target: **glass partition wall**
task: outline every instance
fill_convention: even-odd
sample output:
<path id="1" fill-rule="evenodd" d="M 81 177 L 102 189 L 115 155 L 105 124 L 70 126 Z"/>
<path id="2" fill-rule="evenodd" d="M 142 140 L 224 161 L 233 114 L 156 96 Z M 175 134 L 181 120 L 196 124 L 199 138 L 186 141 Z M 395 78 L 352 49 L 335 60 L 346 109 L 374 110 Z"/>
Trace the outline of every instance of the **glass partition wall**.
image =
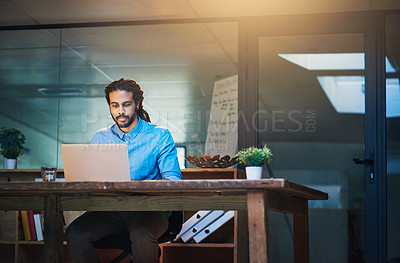
<path id="1" fill-rule="evenodd" d="M 249 140 L 252 144 L 267 145 L 274 154 L 271 166 L 275 177 L 282 178 L 321 190 L 329 194 L 328 201 L 309 201 L 310 262 L 377 262 L 377 228 L 380 224 L 377 218 L 377 181 L 374 176 L 376 171 L 367 159 L 376 157 L 371 153 L 376 153 L 377 130 L 376 117 L 376 77 L 376 20 L 360 16 L 314 16 L 316 17 L 270 18 L 255 18 L 243 27 L 248 31 L 244 42 L 249 51 L 240 56 L 246 63 L 245 78 L 242 82 L 250 92 L 246 94 L 245 106 L 250 109 L 256 105 L 253 115 L 246 114 L 246 118 L 255 119 Z M 291 218 L 275 213 L 271 213 L 270 232 L 271 261 L 282 262 L 291 262 L 293 258 L 293 228 Z M 357 157 L 365 165 L 357 165 L 353 161 Z M 269 176 L 268 170 L 264 168 L 264 178 Z M 240 131 L 245 130 L 243 123 Z"/>
<path id="2" fill-rule="evenodd" d="M 26 137 L 25 152 L 22 156 L 18 157 L 18 168 L 39 168 L 43 166 L 54 166 L 57 162 L 58 132 L 59 110 L 59 99 L 57 95 L 60 79 L 60 30 L 24 30 L 20 31 L 0 31 L 0 126 L 20 129 Z M 2 161 L 0 167 L 4 167 Z"/>
<path id="3" fill-rule="evenodd" d="M 214 82 L 220 79 L 237 75 L 238 26 L 236 22 L 216 23 L 166 24 L 142 26 L 121 26 L 78 28 L 66 28 L 58 30 L 36 30 L 0 32 L 0 52 L 2 67 L 0 72 L 1 82 L 0 94 L 1 106 L 0 124 L 9 127 L 20 128 L 27 138 L 25 154 L 19 158 L 18 168 L 39 168 L 44 165 L 63 167 L 61 155 L 61 143 L 87 143 L 97 130 L 113 124 L 104 95 L 104 87 L 114 80 L 122 78 L 134 78 L 144 89 L 144 108 L 148 110 L 153 123 L 168 127 L 177 145 L 186 148 L 186 154 L 203 155 Z"/>
<path id="4" fill-rule="evenodd" d="M 259 59 L 258 144 L 269 146 L 275 155 L 271 164 L 275 177 L 283 178 L 325 191 L 329 194 L 329 201 L 313 201 L 309 203 L 310 212 L 310 262 L 348 262 L 354 262 L 354 258 L 363 259 L 364 243 L 364 212 L 365 182 L 363 168 L 353 164 L 352 158 L 356 156 L 364 156 L 364 131 L 365 127 L 364 118 L 364 34 L 342 34 L 318 35 L 271 36 L 259 38 Z M 281 214 L 273 214 L 271 225 L 271 238 L 280 242 L 271 242 L 271 258 L 277 262 L 291 262 L 293 258 L 292 249 L 286 250 L 293 241 L 291 222 Z M 329 246 L 320 246 L 329 239 Z"/>
<path id="5" fill-rule="evenodd" d="M 386 54 L 389 64 L 386 65 L 386 119 L 387 131 L 386 135 L 387 143 L 387 227 L 387 243 L 388 247 L 387 254 L 388 262 L 400 262 L 400 253 L 399 249 L 400 241 L 400 229 L 398 221 L 400 213 L 400 194 L 398 190 L 400 186 L 400 88 L 399 84 L 400 76 L 400 15 L 391 15 L 386 17 Z"/>

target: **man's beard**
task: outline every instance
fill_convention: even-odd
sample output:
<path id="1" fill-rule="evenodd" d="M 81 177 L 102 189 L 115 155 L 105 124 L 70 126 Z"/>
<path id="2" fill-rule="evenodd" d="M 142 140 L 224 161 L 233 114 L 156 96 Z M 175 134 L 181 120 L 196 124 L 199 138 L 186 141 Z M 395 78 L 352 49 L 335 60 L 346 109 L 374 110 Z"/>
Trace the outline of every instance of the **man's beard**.
<path id="1" fill-rule="evenodd" d="M 113 119 L 120 129 L 122 128 L 126 128 L 130 126 L 133 122 L 137 115 L 136 112 L 131 116 L 130 117 L 126 115 L 120 115 L 115 118 L 113 116 Z M 120 118 L 123 117 L 127 118 L 127 122 L 121 124 L 116 121 Z"/>

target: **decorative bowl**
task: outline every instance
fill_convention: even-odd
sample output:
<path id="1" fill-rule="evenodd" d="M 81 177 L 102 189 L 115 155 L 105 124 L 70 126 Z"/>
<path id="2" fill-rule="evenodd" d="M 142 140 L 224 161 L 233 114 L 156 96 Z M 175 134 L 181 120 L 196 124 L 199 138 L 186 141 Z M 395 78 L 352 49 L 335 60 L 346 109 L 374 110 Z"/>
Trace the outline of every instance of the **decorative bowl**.
<path id="1" fill-rule="evenodd" d="M 199 156 L 199 157 L 195 155 L 191 156 L 185 156 L 186 160 L 193 165 L 197 167 L 204 168 L 225 168 L 233 165 L 237 163 L 238 162 L 238 158 L 237 156 L 232 158 L 228 155 L 221 157 L 217 154 L 212 157 L 210 155 L 204 154 L 203 156 Z"/>

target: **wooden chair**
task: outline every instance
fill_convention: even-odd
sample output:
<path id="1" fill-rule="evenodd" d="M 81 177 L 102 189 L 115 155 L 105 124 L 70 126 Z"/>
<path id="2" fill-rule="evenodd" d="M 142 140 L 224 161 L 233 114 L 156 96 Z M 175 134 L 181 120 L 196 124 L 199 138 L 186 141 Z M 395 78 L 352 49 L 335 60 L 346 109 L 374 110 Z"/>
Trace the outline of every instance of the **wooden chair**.
<path id="1" fill-rule="evenodd" d="M 128 230 L 124 232 L 110 235 L 106 237 L 95 242 L 94 243 L 95 248 L 104 249 L 120 249 L 124 251 L 110 262 L 113 263 L 118 263 L 126 257 L 131 254 L 131 243 Z M 183 211 L 173 211 L 169 219 L 169 223 L 167 231 L 158 239 L 158 242 L 161 243 L 172 241 L 180 231 L 182 227 L 183 221 Z M 161 250 L 159 247 L 159 256 L 161 256 Z"/>

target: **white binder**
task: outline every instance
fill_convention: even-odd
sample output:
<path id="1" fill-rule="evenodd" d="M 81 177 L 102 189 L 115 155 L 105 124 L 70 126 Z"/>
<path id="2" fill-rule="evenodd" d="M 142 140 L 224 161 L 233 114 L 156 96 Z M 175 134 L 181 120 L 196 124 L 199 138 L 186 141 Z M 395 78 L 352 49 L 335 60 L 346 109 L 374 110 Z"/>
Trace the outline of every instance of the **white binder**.
<path id="1" fill-rule="evenodd" d="M 185 243 L 191 240 L 193 236 L 200 232 L 202 230 L 206 227 L 224 214 L 224 211 L 220 210 L 214 210 L 205 217 L 204 218 L 185 233 L 181 236 L 181 238 Z"/>
<path id="2" fill-rule="evenodd" d="M 174 240 L 174 241 L 178 241 L 179 238 L 186 232 L 210 213 L 211 213 L 211 210 L 200 210 L 191 217 L 182 225 L 182 229 L 181 230 Z"/>
<path id="3" fill-rule="evenodd" d="M 34 214 L 33 216 L 34 218 L 35 232 L 36 230 L 37 241 L 42 241 L 44 240 L 43 235 L 42 224 L 41 226 L 40 217 L 42 215 L 38 214 Z"/>
<path id="4" fill-rule="evenodd" d="M 235 213 L 233 210 L 227 212 L 205 228 L 193 237 L 194 241 L 197 243 L 201 242 L 201 241 L 214 232 L 220 227 L 234 217 Z"/>

